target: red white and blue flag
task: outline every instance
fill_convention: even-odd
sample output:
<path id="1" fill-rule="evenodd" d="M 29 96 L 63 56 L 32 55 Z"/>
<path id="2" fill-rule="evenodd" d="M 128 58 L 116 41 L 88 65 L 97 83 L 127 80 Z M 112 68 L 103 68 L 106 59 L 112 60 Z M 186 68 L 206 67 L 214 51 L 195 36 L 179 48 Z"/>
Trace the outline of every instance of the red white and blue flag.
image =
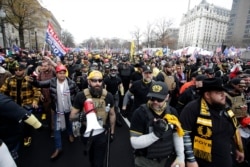
<path id="1" fill-rule="evenodd" d="M 54 30 L 52 25 L 50 24 L 52 23 L 48 23 L 48 25 L 46 33 L 46 41 L 51 48 L 52 49 L 52 53 L 55 54 L 55 55 L 60 57 L 65 55 L 66 54 L 68 49 L 64 46 L 58 37 L 58 36 Z"/>

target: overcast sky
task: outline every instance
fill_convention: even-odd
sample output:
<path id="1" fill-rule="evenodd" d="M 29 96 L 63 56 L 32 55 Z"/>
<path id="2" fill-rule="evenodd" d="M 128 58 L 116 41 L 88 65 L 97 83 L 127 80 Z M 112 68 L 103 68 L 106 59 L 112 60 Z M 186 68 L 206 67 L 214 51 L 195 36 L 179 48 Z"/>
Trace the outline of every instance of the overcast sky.
<path id="1" fill-rule="evenodd" d="M 42 0 L 45 8 L 46 8 L 52 12 L 60 24 L 62 28 L 68 30 L 74 37 L 76 43 L 80 43 L 85 39 L 92 37 L 107 38 L 111 38 L 116 37 L 129 40 L 132 40 L 131 32 L 135 31 L 137 26 L 143 32 L 148 23 L 153 23 L 161 18 L 172 19 L 174 23 L 173 27 L 178 28 L 183 14 L 187 12 L 188 8 L 188 0 L 59 0 Z M 217 6 L 223 7 L 227 9 L 231 9 L 232 3 L 233 0 L 207 0 L 207 2 L 212 3 Z M 203 0 L 190 0 L 190 9 L 199 4 Z"/>

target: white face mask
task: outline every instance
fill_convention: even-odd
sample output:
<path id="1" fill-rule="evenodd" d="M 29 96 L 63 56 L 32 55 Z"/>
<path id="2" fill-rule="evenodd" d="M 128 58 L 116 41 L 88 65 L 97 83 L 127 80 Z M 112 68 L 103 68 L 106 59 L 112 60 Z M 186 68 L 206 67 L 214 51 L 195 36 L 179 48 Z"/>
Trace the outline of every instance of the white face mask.
<path id="1" fill-rule="evenodd" d="M 116 73 L 110 73 L 111 76 L 114 77 L 116 76 Z"/>

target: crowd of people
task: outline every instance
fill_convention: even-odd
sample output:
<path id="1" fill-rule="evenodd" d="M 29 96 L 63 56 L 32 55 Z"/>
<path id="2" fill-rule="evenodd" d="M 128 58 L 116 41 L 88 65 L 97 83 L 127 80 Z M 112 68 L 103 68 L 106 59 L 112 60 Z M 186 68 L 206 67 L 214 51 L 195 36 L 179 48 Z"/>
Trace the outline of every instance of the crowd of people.
<path id="1" fill-rule="evenodd" d="M 136 167 L 172 167 L 176 166 L 183 167 L 217 167 L 221 166 L 232 167 L 250 166 L 250 150 L 249 146 L 250 132 L 250 70 L 243 66 L 243 62 L 239 57 L 229 58 L 222 55 L 210 57 L 203 56 L 192 59 L 187 55 L 176 57 L 158 56 L 154 57 L 137 55 L 132 58 L 125 54 L 89 53 L 78 52 L 68 53 L 62 57 L 52 55 L 23 52 L 3 56 L 5 60 L 1 62 L 0 72 L 0 151 L 8 151 L 15 161 L 18 157 L 18 149 L 22 143 L 24 147 L 29 147 L 32 143 L 32 127 L 39 130 L 46 128 L 50 131 L 50 136 L 54 141 L 54 151 L 50 157 L 51 161 L 62 157 L 61 155 L 63 148 L 61 131 L 67 130 L 69 142 L 74 142 L 75 137 L 81 136 L 84 145 L 92 167 L 103 167 L 109 142 L 115 139 L 115 129 L 123 126 L 123 119 L 127 118 L 129 124 L 131 145 L 134 150 L 134 163 Z M 6 156 L 6 161 L 0 156 L 0 166 L 7 167 L 14 167 L 15 163 L 10 156 Z M 38 120 L 33 113 L 39 110 L 43 113 Z M 99 129 L 88 129 L 90 124 L 99 124 L 94 126 Z"/>

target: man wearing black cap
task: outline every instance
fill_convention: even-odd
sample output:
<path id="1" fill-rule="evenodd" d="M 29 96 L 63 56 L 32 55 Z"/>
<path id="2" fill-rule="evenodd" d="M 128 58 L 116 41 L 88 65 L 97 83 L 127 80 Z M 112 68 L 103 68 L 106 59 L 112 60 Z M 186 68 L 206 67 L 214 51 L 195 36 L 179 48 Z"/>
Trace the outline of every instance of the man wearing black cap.
<path id="1" fill-rule="evenodd" d="M 15 67 L 15 74 L 5 80 L 5 83 L 1 86 L 0 91 L 2 93 L 9 96 L 18 104 L 22 106 L 30 106 L 35 109 L 37 109 L 40 96 L 41 96 L 40 88 L 35 87 L 30 84 L 26 74 L 27 70 L 25 65 L 23 64 L 19 64 L 19 65 Z M 31 129 L 29 126 L 25 126 L 24 142 L 24 146 L 29 146 L 31 143 Z"/>
<path id="2" fill-rule="evenodd" d="M 4 65 L 6 69 L 7 70 L 11 72 L 13 74 L 15 74 L 15 69 L 18 64 L 18 63 L 15 59 L 15 55 L 13 54 L 11 54 L 7 56 L 8 60 L 7 60 L 5 65 Z"/>
<path id="3" fill-rule="evenodd" d="M 205 71 L 205 75 L 209 78 L 214 78 L 214 70 L 211 68 L 206 68 Z"/>
<path id="4" fill-rule="evenodd" d="M 173 64 L 169 62 L 165 64 L 163 69 L 162 72 L 158 73 L 158 74 L 155 79 L 158 81 L 160 81 L 165 82 L 168 88 L 170 95 L 169 102 L 170 100 L 170 105 L 175 106 L 177 102 L 177 96 L 179 92 L 179 88 L 180 88 L 178 80 L 174 74 L 173 76 Z"/>
<path id="5" fill-rule="evenodd" d="M 244 153 L 241 138 L 239 134 L 238 127 L 239 125 L 235 116 L 232 110 L 227 106 L 226 101 L 225 90 L 222 85 L 222 80 L 219 78 L 208 78 L 203 80 L 203 86 L 199 90 L 202 97 L 189 103 L 184 107 L 181 113 L 180 118 L 181 123 L 183 128 L 185 132 L 184 138 L 185 152 L 185 156 L 187 163 L 187 167 L 201 166 L 203 167 L 220 166 L 231 167 L 233 163 L 231 152 L 235 153 L 236 160 L 239 162 L 243 162 L 244 158 Z M 235 140 L 235 144 L 231 141 L 233 137 Z M 236 149 L 232 149 L 235 145 Z"/>
<path id="6" fill-rule="evenodd" d="M 142 74 L 143 78 L 141 80 L 135 81 L 126 93 L 123 100 L 123 104 L 122 109 L 123 111 L 127 109 L 126 107 L 127 107 L 128 102 L 132 95 L 133 97 L 134 95 L 134 101 L 132 107 L 131 112 L 128 113 L 128 116 L 129 120 L 131 115 L 132 117 L 132 112 L 136 109 L 142 104 L 146 103 L 147 99 L 147 97 L 146 96 L 153 81 L 152 81 L 153 79 L 152 70 L 150 66 L 144 65 L 142 68 Z"/>
<path id="7" fill-rule="evenodd" d="M 144 66 L 144 62 L 140 62 L 136 64 L 133 66 L 137 68 L 137 70 L 132 73 L 131 78 L 130 84 L 131 84 L 135 81 L 142 79 L 142 74 L 143 70 L 142 67 Z"/>
<path id="8" fill-rule="evenodd" d="M 126 92 L 129 88 L 129 86 L 131 78 L 132 73 L 135 71 L 133 66 L 129 63 L 129 59 L 127 57 L 123 57 L 122 60 L 122 62 L 118 64 L 118 72 L 121 79 L 122 79 L 122 83 L 124 87 L 124 91 Z"/>
<path id="9" fill-rule="evenodd" d="M 169 97 L 168 89 L 165 83 L 160 81 L 152 83 L 147 94 L 147 102 L 136 109 L 131 120 L 130 133 L 131 138 L 130 139 L 132 146 L 135 150 L 135 167 L 156 167 L 175 166 L 184 167 L 184 151 L 183 138 L 184 132 L 182 128 L 178 119 L 177 113 L 175 109 L 169 106 L 167 102 Z"/>

